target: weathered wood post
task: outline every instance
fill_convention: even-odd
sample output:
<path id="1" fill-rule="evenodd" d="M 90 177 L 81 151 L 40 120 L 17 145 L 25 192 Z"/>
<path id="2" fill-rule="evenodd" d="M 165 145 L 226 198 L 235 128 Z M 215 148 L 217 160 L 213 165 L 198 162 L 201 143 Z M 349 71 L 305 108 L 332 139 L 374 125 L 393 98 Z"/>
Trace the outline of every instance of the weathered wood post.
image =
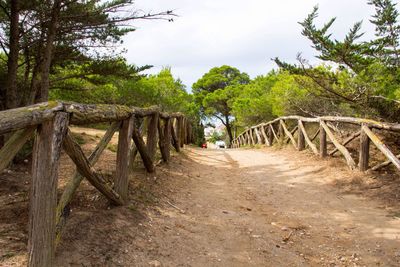
<path id="1" fill-rule="evenodd" d="M 326 157 L 327 155 L 327 138 L 325 129 L 323 127 L 320 122 L 320 129 L 319 133 L 320 141 L 320 148 L 319 153 L 320 151 L 320 157 Z"/>
<path id="2" fill-rule="evenodd" d="M 177 152 L 180 152 L 180 146 L 178 132 L 175 130 L 179 127 L 175 126 L 178 124 L 178 120 L 176 117 L 173 122 L 172 120 L 171 123 L 171 130 L 172 144 Z"/>
<path id="3" fill-rule="evenodd" d="M 185 139 L 185 144 L 189 144 L 189 122 L 187 118 L 185 116 L 184 122 L 185 122 L 184 126 L 185 124 L 184 131 L 185 129 L 184 133 Z"/>
<path id="4" fill-rule="evenodd" d="M 298 139 L 297 143 L 298 147 L 298 150 L 301 151 L 305 149 L 305 137 L 302 130 L 301 129 L 302 122 L 299 118 L 298 123 Z"/>
<path id="5" fill-rule="evenodd" d="M 254 130 L 256 137 L 257 142 L 255 143 L 259 144 L 262 144 L 262 139 L 259 131 L 257 127 L 255 127 Z"/>
<path id="6" fill-rule="evenodd" d="M 188 142 L 187 140 L 188 144 L 194 143 L 193 142 L 193 140 L 192 136 L 193 138 L 192 129 L 192 125 L 188 120 L 187 130 L 187 134 Z"/>
<path id="7" fill-rule="evenodd" d="M 180 115 L 177 119 L 177 129 L 176 134 L 178 138 L 178 143 L 181 148 L 185 147 L 184 146 L 184 140 L 183 135 L 184 137 L 183 130 L 184 132 L 183 125 L 183 117 L 181 116 Z"/>
<path id="8" fill-rule="evenodd" d="M 279 120 L 278 125 L 278 130 L 277 134 L 278 138 L 280 144 L 283 144 L 284 143 L 285 135 L 282 123 L 282 120 Z"/>
<path id="9" fill-rule="evenodd" d="M 59 160 L 62 142 L 68 126 L 69 114 L 62 112 L 57 112 L 52 120 L 43 122 L 38 128 L 33 149 L 32 174 L 32 181 L 30 199 L 29 224 L 28 253 L 28 266 L 32 267 L 53 266 L 54 261 L 56 228 L 57 186 Z"/>
<path id="10" fill-rule="evenodd" d="M 254 136 L 254 132 L 252 128 L 249 129 L 250 135 L 251 145 L 255 145 L 256 144 L 255 141 Z"/>
<path id="11" fill-rule="evenodd" d="M 1 172 L 6 168 L 7 168 L 10 163 L 23 146 L 32 136 L 36 129 L 36 127 L 31 127 L 20 130 L 14 133 L 1 148 L 0 151 L 0 172 Z"/>
<path id="12" fill-rule="evenodd" d="M 146 169 L 149 173 L 154 173 L 155 169 L 154 163 L 148 152 L 147 146 L 146 145 L 139 131 L 135 125 L 133 128 L 132 126 L 132 138 L 139 153 L 142 159 L 144 165 Z"/>
<path id="13" fill-rule="evenodd" d="M 150 158 L 154 161 L 155 156 L 157 148 L 158 138 L 158 128 L 159 112 L 156 112 L 150 116 L 147 117 L 148 122 L 147 125 L 147 137 L 146 144 L 147 148 Z"/>
<path id="14" fill-rule="evenodd" d="M 264 125 L 260 125 L 260 130 L 262 135 L 263 143 L 267 145 L 267 146 L 271 146 L 270 145 L 267 134 L 266 134 L 265 130 Z"/>
<path id="15" fill-rule="evenodd" d="M 168 117 L 164 119 L 164 125 L 162 125 L 162 121 L 160 119 L 159 122 L 159 145 L 161 153 L 162 158 L 164 162 L 169 162 L 170 156 L 171 133 L 171 121 L 172 119 Z"/>
<path id="16" fill-rule="evenodd" d="M 274 139 L 274 135 L 271 128 L 273 126 L 269 125 L 271 127 L 268 127 L 268 138 L 269 146 L 272 146 L 273 144 Z"/>
<path id="17" fill-rule="evenodd" d="M 133 114 L 130 118 L 123 121 L 120 127 L 118 139 L 117 157 L 116 162 L 116 172 L 114 184 L 114 188 L 116 192 L 120 195 L 123 201 L 127 201 L 128 197 L 129 172 L 130 152 L 133 127 L 135 127 L 135 117 Z"/>
<path id="18" fill-rule="evenodd" d="M 361 129 L 360 142 L 359 161 L 359 170 L 361 171 L 365 171 L 368 169 L 369 157 L 370 140 L 368 136 L 362 128 Z"/>

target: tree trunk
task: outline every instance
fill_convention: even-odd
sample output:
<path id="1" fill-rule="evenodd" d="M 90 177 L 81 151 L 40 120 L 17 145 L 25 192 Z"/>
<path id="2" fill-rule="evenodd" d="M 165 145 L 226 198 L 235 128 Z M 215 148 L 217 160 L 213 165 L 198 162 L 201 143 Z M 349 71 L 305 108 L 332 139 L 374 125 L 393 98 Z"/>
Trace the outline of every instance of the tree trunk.
<path id="1" fill-rule="evenodd" d="M 19 45 L 19 0 L 11 0 L 10 21 L 10 27 L 9 48 L 9 52 L 7 64 L 6 92 L 6 109 L 10 109 L 18 107 L 17 86 L 17 73 L 18 67 Z"/>
<path id="2" fill-rule="evenodd" d="M 233 140 L 233 138 L 232 127 L 230 123 L 229 118 L 228 116 L 225 116 L 225 125 L 226 129 L 229 139 L 229 144 L 231 144 Z"/>
<path id="3" fill-rule="evenodd" d="M 32 84 L 32 89 L 35 94 L 35 102 L 44 102 L 48 100 L 49 86 L 49 75 L 53 52 L 54 44 L 56 37 L 59 21 L 60 12 L 61 8 L 61 0 L 55 0 L 51 12 L 51 19 L 48 25 L 46 37 L 46 42 L 43 48 L 40 59 L 39 72 L 35 78 L 36 79 Z"/>

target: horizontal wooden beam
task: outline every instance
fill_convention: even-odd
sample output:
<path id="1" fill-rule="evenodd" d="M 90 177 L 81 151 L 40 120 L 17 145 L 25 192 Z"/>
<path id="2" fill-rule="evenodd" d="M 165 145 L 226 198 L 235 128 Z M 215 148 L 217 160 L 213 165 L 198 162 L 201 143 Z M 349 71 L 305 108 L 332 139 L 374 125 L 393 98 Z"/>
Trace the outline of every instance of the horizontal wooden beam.
<path id="1" fill-rule="evenodd" d="M 0 135 L 11 132 L 30 127 L 35 126 L 51 119 L 54 118 L 56 111 L 63 111 L 63 104 L 56 102 L 47 102 L 30 106 L 7 110 L 0 112 Z"/>

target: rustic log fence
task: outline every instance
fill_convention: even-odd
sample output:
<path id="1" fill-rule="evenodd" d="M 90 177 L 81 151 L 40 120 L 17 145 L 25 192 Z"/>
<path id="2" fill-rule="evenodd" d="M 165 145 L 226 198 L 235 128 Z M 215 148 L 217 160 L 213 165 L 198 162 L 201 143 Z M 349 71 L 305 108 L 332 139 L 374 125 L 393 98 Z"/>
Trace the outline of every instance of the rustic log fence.
<path id="1" fill-rule="evenodd" d="M 48 102 L 26 107 L 8 110 L 0 112 L 0 135 L 12 134 L 0 151 L 0 173 L 8 166 L 25 143 L 35 135 L 32 164 L 32 177 L 30 201 L 28 251 L 28 266 L 53 266 L 54 253 L 70 210 L 69 204 L 84 177 L 114 205 L 124 205 L 128 196 L 128 181 L 130 168 L 138 152 L 146 169 L 150 173 L 155 171 L 155 157 L 158 144 L 163 162 L 170 161 L 170 148 L 172 144 L 178 153 L 184 145 L 193 142 L 192 128 L 188 119 L 179 113 L 163 113 L 156 107 L 144 109 L 117 105 L 90 105 L 74 103 Z M 87 157 L 71 133 L 68 125 L 81 125 L 106 122 L 111 123 L 105 134 L 91 154 Z M 109 181 L 93 168 L 116 131 L 119 131 L 118 141 L 116 171 L 114 181 Z M 57 184 L 59 160 L 62 148 L 76 165 L 77 172 L 67 184 L 58 202 L 57 199 Z M 146 143 L 141 131 L 140 120 L 147 119 L 147 134 Z"/>
<path id="2" fill-rule="evenodd" d="M 308 146 L 313 153 L 322 157 L 332 156 L 339 151 L 351 170 L 358 169 L 361 171 L 373 170 L 375 171 L 393 164 L 400 171 L 400 154 L 395 155 L 376 133 L 381 130 L 395 132 L 400 132 L 400 124 L 388 123 L 380 122 L 372 120 L 348 117 L 325 117 L 309 118 L 298 116 L 288 116 L 284 117 L 280 117 L 272 121 L 254 126 L 248 128 L 235 139 L 230 146 L 237 148 L 250 145 L 263 144 L 270 146 L 277 143 L 282 144 L 289 142 L 299 151 L 304 150 Z M 371 167 L 370 164 L 370 142 L 388 159 Z M 355 132 L 346 137 L 341 139 L 337 136 L 338 128 L 333 124 L 344 124 L 349 126 L 349 128 L 356 128 Z M 354 157 L 346 146 L 358 139 L 359 140 L 358 159 Z M 306 131 L 310 128 L 318 129 L 312 135 Z M 328 152 L 328 141 L 333 145 L 333 149 Z M 288 125 L 289 121 L 293 127 L 290 131 Z M 305 127 L 312 125 L 315 127 Z"/>

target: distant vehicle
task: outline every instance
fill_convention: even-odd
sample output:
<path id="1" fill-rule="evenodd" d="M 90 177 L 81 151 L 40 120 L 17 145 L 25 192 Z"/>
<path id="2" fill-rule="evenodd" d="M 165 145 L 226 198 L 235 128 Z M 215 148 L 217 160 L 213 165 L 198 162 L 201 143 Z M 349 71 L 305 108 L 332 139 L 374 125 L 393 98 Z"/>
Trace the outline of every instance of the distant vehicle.
<path id="1" fill-rule="evenodd" d="M 204 143 L 200 146 L 203 148 L 207 148 L 207 143 Z"/>
<path id="2" fill-rule="evenodd" d="M 215 144 L 217 147 L 218 148 L 226 148 L 226 145 L 224 141 L 216 141 Z"/>

